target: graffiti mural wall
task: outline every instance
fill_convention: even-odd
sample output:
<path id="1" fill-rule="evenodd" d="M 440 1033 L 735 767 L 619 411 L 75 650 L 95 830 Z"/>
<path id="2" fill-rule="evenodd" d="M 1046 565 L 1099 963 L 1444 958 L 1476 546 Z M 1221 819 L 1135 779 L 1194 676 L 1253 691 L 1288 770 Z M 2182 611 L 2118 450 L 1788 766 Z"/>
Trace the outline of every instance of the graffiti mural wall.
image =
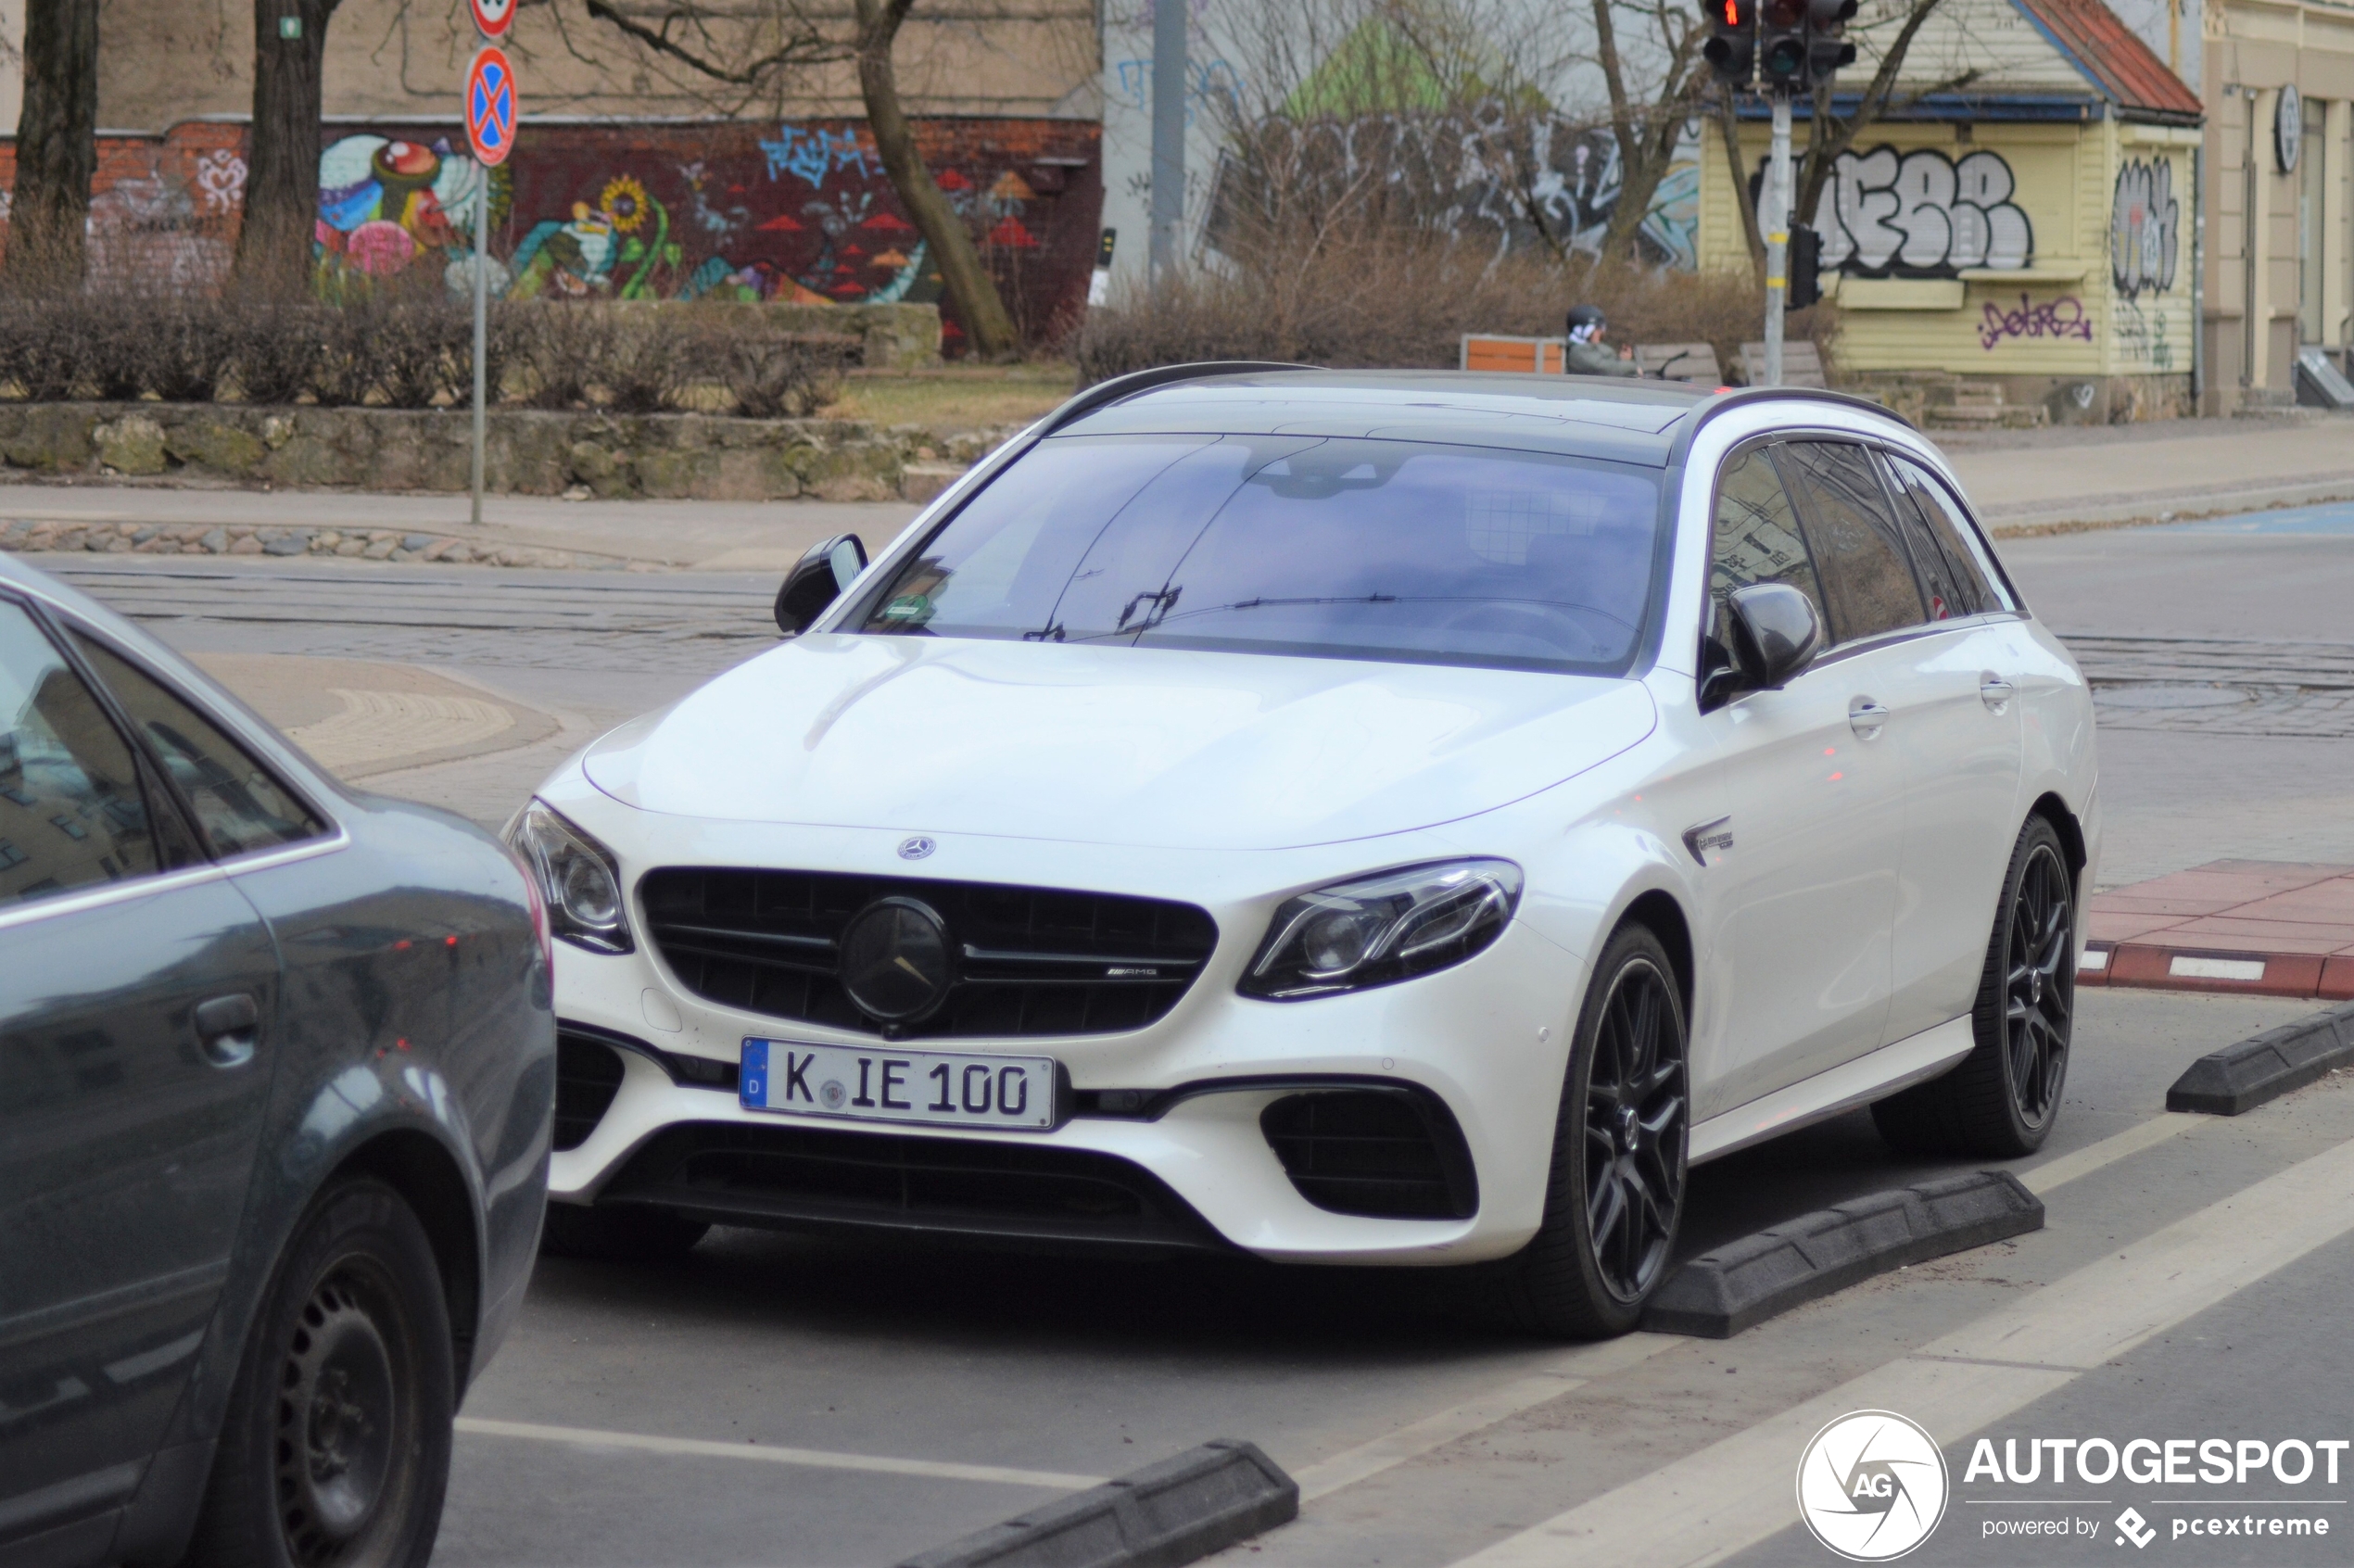
<path id="1" fill-rule="evenodd" d="M 939 272 L 887 178 L 863 121 L 686 125 L 524 125 L 512 159 L 489 174 L 491 276 L 506 297 L 778 300 L 814 304 L 943 302 Z M 1041 337 L 1083 301 L 1102 208 L 1099 127 L 1079 120 L 956 119 L 917 121 L 918 141 L 950 205 L 967 220 L 1026 335 Z M 323 151 L 313 274 L 321 296 L 335 299 L 365 288 L 457 287 L 464 279 L 484 176 L 455 125 L 388 124 L 337 130 Z M 226 274 L 245 189 L 245 132 L 240 126 L 187 122 L 158 137 L 104 137 L 92 215 L 94 280 L 180 289 L 215 288 Z M 952 353 L 963 335 L 943 303 L 943 335 Z M 13 183 L 13 149 L 0 143 L 0 182 Z"/>
<path id="2" fill-rule="evenodd" d="M 2012 200 L 2018 184 L 2009 163 L 1995 150 L 1975 150 L 1955 161 L 1938 149 L 1900 150 L 1885 145 L 1865 153 L 1847 152 L 1837 158 L 1812 225 L 1822 234 L 1822 266 L 1865 276 L 1951 276 L 1967 268 L 2019 269 L 2028 264 L 2034 253 L 2034 231 L 2026 212 Z"/>

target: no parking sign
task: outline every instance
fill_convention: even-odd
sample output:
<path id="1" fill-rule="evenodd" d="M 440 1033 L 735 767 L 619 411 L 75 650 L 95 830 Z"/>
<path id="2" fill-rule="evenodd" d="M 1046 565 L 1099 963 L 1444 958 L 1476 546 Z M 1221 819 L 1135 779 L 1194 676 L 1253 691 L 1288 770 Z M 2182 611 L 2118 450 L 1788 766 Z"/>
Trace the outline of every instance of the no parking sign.
<path id="1" fill-rule="evenodd" d="M 462 107 L 468 138 L 475 158 L 486 167 L 498 166 L 509 156 L 513 144 L 517 116 L 515 86 L 512 65 L 502 49 L 488 44 L 478 51 L 470 67 Z"/>
<path id="2" fill-rule="evenodd" d="M 506 32 L 513 22 L 515 0 L 470 0 L 473 19 L 479 33 L 486 39 L 497 40 Z"/>

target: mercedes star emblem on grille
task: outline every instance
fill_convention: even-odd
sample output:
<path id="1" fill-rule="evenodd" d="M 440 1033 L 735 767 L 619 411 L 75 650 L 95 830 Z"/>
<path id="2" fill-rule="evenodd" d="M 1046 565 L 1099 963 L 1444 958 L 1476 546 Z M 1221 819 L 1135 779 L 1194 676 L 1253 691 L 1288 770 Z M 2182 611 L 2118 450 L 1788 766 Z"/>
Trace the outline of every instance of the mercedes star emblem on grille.
<path id="1" fill-rule="evenodd" d="M 935 841 L 930 837 L 918 835 L 906 838 L 897 846 L 897 854 L 901 859 L 917 860 L 930 856 L 937 847 Z"/>
<path id="2" fill-rule="evenodd" d="M 839 975 L 851 999 L 871 1018 L 889 1023 L 911 1022 L 931 1012 L 944 997 L 953 981 L 950 945 L 943 918 L 928 905 L 913 898 L 892 895 L 871 904 L 852 919 L 841 938 Z"/>

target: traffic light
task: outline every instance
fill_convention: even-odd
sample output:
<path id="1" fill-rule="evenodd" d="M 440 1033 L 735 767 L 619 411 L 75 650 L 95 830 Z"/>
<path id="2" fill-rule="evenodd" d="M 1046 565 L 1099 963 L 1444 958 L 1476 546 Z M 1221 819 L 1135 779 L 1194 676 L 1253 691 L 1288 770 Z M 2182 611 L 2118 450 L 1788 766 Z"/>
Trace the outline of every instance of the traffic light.
<path id="1" fill-rule="evenodd" d="M 1753 78 L 1756 34 L 1756 0 L 1715 0 L 1711 6 L 1711 35 L 1703 45 L 1702 54 L 1720 79 L 1736 87 L 1748 87 Z"/>
<path id="2" fill-rule="evenodd" d="M 1857 11 L 1857 0 L 1808 0 L 1807 86 L 1828 83 L 1840 68 L 1852 64 L 1856 59 L 1856 46 L 1843 39 L 1844 23 Z"/>
<path id="3" fill-rule="evenodd" d="M 1809 0 L 1761 0 L 1757 44 L 1761 84 L 1768 90 L 1803 90 L 1807 85 Z"/>
<path id="4" fill-rule="evenodd" d="M 1790 228 L 1785 262 L 1786 277 L 1785 308 L 1792 310 L 1804 309 L 1819 301 L 1821 297 L 1819 272 L 1820 268 L 1821 236 L 1817 230 L 1803 224 L 1794 224 Z"/>

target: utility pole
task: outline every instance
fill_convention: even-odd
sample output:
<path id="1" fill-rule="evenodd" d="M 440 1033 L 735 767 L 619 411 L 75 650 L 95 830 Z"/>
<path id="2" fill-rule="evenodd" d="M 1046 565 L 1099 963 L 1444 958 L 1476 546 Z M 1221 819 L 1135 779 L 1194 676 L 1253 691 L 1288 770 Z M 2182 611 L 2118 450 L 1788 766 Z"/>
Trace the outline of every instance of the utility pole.
<path id="1" fill-rule="evenodd" d="M 1149 272 L 1155 286 L 1173 276 L 1178 265 L 1185 192 L 1185 111 L 1188 0 L 1155 0 L 1153 19 L 1152 126 L 1149 240 Z"/>
<path id="2" fill-rule="evenodd" d="M 472 264 L 473 297 L 471 522 L 476 529 L 481 525 L 485 463 L 487 386 L 487 284 L 490 203 L 490 171 L 482 167 L 477 186 Z"/>
<path id="3" fill-rule="evenodd" d="M 1765 355 L 1764 384 L 1769 386 L 1782 386 L 1785 300 L 1788 290 L 1787 262 L 1791 209 L 1792 204 L 1791 155 L 1792 115 L 1791 92 L 1786 88 L 1775 91 L 1771 97 L 1772 123 L 1771 157 L 1767 180 L 1769 216 L 1766 218 L 1767 257 L 1766 297 L 1764 326 Z"/>

